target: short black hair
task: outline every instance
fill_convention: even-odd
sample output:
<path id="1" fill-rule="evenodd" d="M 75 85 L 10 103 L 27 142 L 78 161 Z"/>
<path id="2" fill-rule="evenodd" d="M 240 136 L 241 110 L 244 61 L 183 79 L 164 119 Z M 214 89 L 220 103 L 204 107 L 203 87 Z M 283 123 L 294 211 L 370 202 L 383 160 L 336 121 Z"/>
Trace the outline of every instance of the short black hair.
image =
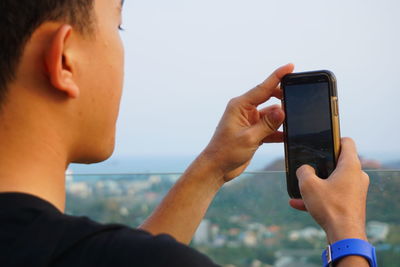
<path id="1" fill-rule="evenodd" d="M 90 33 L 93 31 L 94 11 L 94 0 L 0 0 L 0 109 L 4 102 L 7 94 L 7 85 L 15 79 L 16 70 L 18 66 L 26 44 L 29 40 L 36 29 L 45 22 L 50 21 L 55 21 L 68 23 L 81 33 Z"/>

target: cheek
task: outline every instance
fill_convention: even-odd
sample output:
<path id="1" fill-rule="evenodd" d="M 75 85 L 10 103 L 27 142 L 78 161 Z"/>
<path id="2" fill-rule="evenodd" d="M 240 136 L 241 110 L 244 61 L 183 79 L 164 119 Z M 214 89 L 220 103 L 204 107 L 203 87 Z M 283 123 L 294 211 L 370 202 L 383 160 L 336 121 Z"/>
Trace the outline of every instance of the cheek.
<path id="1" fill-rule="evenodd" d="M 111 85 L 113 89 L 114 93 L 114 97 L 116 97 L 118 101 L 119 101 L 121 97 L 124 79 L 124 66 L 125 62 L 124 57 L 124 50 L 122 45 L 120 46 L 119 46 L 117 50 L 113 50 L 119 52 L 115 52 L 115 54 L 112 60 L 114 60 L 112 63 L 111 61 L 113 73 L 113 84 Z"/>
<path id="2" fill-rule="evenodd" d="M 112 75 L 112 79 L 114 83 L 120 87 L 122 87 L 123 80 L 124 76 L 124 66 L 125 62 L 124 57 L 124 49 L 123 44 L 119 36 L 114 38 L 111 42 L 109 46 L 107 46 L 107 56 L 108 54 L 107 62 L 110 69 L 110 75 Z"/>
<path id="3" fill-rule="evenodd" d="M 119 44 L 118 55 L 116 55 L 116 56 L 118 63 L 115 67 L 116 68 L 118 77 L 117 76 L 119 86 L 120 96 L 123 87 L 125 72 L 125 53 L 122 41 Z"/>
<path id="4" fill-rule="evenodd" d="M 91 54 L 91 59 L 87 61 L 87 69 L 89 73 L 83 76 L 89 89 L 88 92 L 87 100 L 91 99 L 88 103 L 91 107 L 92 116 L 97 119 L 97 122 L 107 128 L 111 128 L 112 124 L 115 124 L 118 115 L 120 99 L 121 99 L 124 75 L 124 50 L 121 39 L 114 35 L 107 35 L 112 38 L 98 38 L 98 43 L 92 46 L 92 49 L 87 53 Z"/>
<path id="5" fill-rule="evenodd" d="M 107 70 L 103 77 L 108 77 L 105 82 L 106 86 L 105 90 L 108 97 L 105 99 L 111 107 L 110 108 L 115 111 L 112 115 L 115 118 L 118 113 L 120 100 L 121 98 L 123 85 L 124 75 L 124 49 L 121 41 L 118 38 L 111 47 L 110 45 L 109 47 L 107 63 Z"/>

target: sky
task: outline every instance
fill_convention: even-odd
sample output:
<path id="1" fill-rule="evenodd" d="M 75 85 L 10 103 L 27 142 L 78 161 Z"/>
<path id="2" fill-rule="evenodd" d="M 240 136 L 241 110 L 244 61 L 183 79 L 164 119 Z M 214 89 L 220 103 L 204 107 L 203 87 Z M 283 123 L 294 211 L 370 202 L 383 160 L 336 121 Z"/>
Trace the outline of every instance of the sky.
<path id="1" fill-rule="evenodd" d="M 296 71 L 327 69 L 333 71 L 337 77 L 342 136 L 350 136 L 356 140 L 361 154 L 371 158 L 388 159 L 400 159 L 399 124 L 400 88 L 399 84 L 400 74 L 400 37 L 399 33 L 400 19 L 400 2 L 395 0 L 337 0 L 333 1 L 317 0 L 245 0 L 148 0 L 144 1 L 130 0 L 125 2 L 123 26 L 126 30 L 122 33 L 126 51 L 125 85 L 117 129 L 117 144 L 113 158 L 196 155 L 207 145 L 229 99 L 242 94 L 262 81 L 278 66 L 291 62 L 296 65 Z M 283 144 L 265 145 L 257 152 L 258 157 L 283 157 Z"/>

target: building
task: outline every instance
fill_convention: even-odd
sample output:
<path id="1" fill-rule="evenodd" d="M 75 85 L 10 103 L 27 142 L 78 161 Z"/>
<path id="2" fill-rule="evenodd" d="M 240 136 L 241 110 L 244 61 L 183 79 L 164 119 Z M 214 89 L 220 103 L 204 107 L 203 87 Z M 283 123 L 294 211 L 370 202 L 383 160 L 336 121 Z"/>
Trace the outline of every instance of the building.
<path id="1" fill-rule="evenodd" d="M 207 220 L 202 220 L 194 236 L 193 242 L 197 245 L 209 244 L 210 240 L 210 222 Z"/>

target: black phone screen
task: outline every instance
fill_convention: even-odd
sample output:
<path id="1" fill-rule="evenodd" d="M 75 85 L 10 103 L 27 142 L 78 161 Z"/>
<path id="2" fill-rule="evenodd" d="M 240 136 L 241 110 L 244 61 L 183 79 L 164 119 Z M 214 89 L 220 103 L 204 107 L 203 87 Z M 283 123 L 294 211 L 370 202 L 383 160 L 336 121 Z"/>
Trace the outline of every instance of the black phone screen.
<path id="1" fill-rule="evenodd" d="M 335 167 L 335 157 L 333 141 L 332 121 L 331 114 L 331 102 L 329 82 L 320 82 L 316 83 L 294 84 L 285 86 L 285 97 L 286 121 L 285 130 L 286 130 L 289 176 L 296 175 L 296 171 L 301 165 L 308 164 L 315 168 L 318 176 L 322 178 L 327 178 L 333 171 Z M 296 177 L 291 178 L 296 179 Z"/>

